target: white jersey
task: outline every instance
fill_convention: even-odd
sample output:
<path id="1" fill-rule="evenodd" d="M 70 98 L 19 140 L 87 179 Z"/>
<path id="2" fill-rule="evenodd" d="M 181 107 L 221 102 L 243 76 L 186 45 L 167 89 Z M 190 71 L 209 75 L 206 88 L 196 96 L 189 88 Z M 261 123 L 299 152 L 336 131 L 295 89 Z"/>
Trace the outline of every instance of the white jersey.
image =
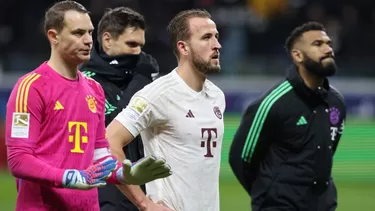
<path id="1" fill-rule="evenodd" d="M 165 179 L 159 179 L 146 184 L 147 194 L 155 201 L 161 200 L 169 207 L 177 211 L 219 211 L 219 176 L 221 156 L 221 150 L 224 131 L 223 115 L 225 108 L 225 100 L 224 93 L 210 81 L 206 79 L 202 91 L 198 93 L 190 88 L 180 77 L 174 69 L 172 72 L 158 79 L 145 87 L 133 96 L 128 106 L 115 118 L 135 137 L 140 133 L 144 144 L 145 155 L 154 155 L 164 157 L 174 173 Z"/>

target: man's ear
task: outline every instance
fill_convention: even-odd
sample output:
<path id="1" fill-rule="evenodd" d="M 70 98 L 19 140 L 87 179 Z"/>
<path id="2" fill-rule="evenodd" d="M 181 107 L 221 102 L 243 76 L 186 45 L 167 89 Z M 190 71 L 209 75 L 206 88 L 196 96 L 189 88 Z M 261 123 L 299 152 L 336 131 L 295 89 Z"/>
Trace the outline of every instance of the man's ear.
<path id="1" fill-rule="evenodd" d="M 58 44 L 59 40 L 59 36 L 56 30 L 55 29 L 51 29 L 47 31 L 47 37 L 51 44 Z"/>
<path id="2" fill-rule="evenodd" d="M 184 56 L 188 55 L 189 46 L 188 46 L 186 42 L 182 41 L 178 41 L 177 43 L 177 47 L 178 51 L 180 54 L 181 55 L 186 55 Z"/>
<path id="3" fill-rule="evenodd" d="M 294 61 L 298 63 L 299 63 L 303 62 L 304 58 L 304 55 L 301 50 L 297 49 L 292 49 L 291 52 L 291 56 Z"/>
<path id="4" fill-rule="evenodd" d="M 108 32 L 104 32 L 101 39 L 102 43 L 102 46 L 107 49 L 110 49 L 112 44 L 112 37 L 110 33 Z"/>

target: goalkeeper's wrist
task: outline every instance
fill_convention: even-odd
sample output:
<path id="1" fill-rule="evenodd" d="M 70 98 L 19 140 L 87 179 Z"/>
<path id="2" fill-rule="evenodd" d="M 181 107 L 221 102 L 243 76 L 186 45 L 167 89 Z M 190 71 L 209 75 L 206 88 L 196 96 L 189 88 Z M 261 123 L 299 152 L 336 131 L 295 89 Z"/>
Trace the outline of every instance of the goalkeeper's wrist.
<path id="1" fill-rule="evenodd" d="M 106 180 L 107 183 L 112 184 L 126 184 L 126 182 L 123 174 L 123 170 L 122 163 L 120 162 L 118 162 L 116 169 L 112 172 L 111 176 Z"/>
<path id="2" fill-rule="evenodd" d="M 49 174 L 51 178 L 54 178 L 54 182 L 53 186 L 58 188 L 62 188 L 64 187 L 63 184 L 64 175 L 66 171 L 66 169 L 51 168 L 48 174 L 48 176 Z"/>
<path id="3" fill-rule="evenodd" d="M 125 176 L 123 170 L 122 163 L 119 162 L 117 167 L 110 177 L 107 180 L 108 183 L 115 184 L 123 184 L 125 185 L 130 184 L 126 181 Z M 136 163 L 132 163 L 132 167 L 134 164 Z"/>
<path id="4" fill-rule="evenodd" d="M 76 177 L 81 173 L 78 170 L 74 169 L 68 169 L 64 170 L 61 181 L 61 186 L 67 188 L 73 188 L 75 184 L 72 180 L 74 179 L 75 181 Z"/>
<path id="5" fill-rule="evenodd" d="M 123 172 L 123 167 L 119 167 L 121 168 L 117 169 L 115 176 L 116 176 L 116 180 L 121 184 L 126 184 L 125 178 Z"/>

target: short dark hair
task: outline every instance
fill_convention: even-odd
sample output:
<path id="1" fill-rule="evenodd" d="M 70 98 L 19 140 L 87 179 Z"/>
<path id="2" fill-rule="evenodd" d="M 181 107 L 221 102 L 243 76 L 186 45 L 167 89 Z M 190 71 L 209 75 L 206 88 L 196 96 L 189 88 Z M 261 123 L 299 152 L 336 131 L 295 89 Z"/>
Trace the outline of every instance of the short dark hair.
<path id="1" fill-rule="evenodd" d="M 167 27 L 167 31 L 169 35 L 170 42 L 172 46 L 173 50 L 173 52 L 178 59 L 179 57 L 178 50 L 176 45 L 178 41 L 182 40 L 184 41 L 189 39 L 191 35 L 191 33 L 189 27 L 188 20 L 195 17 L 206 18 L 211 18 L 211 15 L 206 10 L 202 9 L 191 9 L 189 10 L 185 10 L 178 13 L 169 23 Z"/>
<path id="2" fill-rule="evenodd" d="M 59 31 L 60 33 L 64 26 L 65 14 L 66 12 L 71 10 L 76 11 L 82 13 L 86 13 L 88 14 L 89 12 L 84 6 L 79 3 L 75 1 L 69 0 L 64 1 L 58 2 L 54 4 L 47 10 L 45 14 L 44 25 L 44 31 L 46 35 L 49 29 L 55 29 L 58 33 Z"/>
<path id="3" fill-rule="evenodd" d="M 136 29 L 140 29 L 145 30 L 146 26 L 144 18 L 141 14 L 127 7 L 119 7 L 112 9 L 108 9 L 104 14 L 99 22 L 98 27 L 97 38 L 100 43 L 101 39 L 104 32 L 108 32 L 116 39 L 124 32 L 126 28 L 131 27 L 135 27 Z"/>
<path id="4" fill-rule="evenodd" d="M 317 22 L 307 22 L 302 25 L 297 27 L 292 31 L 287 39 L 286 38 L 285 47 L 286 51 L 290 54 L 291 50 L 296 42 L 305 32 L 312 31 L 317 31 L 315 30 L 322 31 L 326 31 L 323 25 Z"/>

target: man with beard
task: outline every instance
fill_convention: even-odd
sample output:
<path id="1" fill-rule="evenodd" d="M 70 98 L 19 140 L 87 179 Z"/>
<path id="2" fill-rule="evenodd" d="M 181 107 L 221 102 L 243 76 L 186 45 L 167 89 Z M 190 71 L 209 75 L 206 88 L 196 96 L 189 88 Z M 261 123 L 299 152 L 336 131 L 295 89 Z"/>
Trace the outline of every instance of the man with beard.
<path id="1" fill-rule="evenodd" d="M 230 149 L 229 161 L 233 171 L 252 199 L 252 211 L 301 210 L 309 211 L 324 210 L 335 210 L 337 206 L 337 193 L 331 174 L 334 154 L 336 150 L 344 128 L 344 121 L 346 117 L 346 109 L 342 95 L 329 84 L 327 77 L 335 74 L 336 68 L 331 41 L 321 24 L 314 22 L 310 22 L 302 25 L 293 30 L 286 42 L 286 48 L 294 63 L 294 67 L 289 70 L 287 78 L 269 91 L 258 100 L 249 105 L 245 112 Z"/>
<path id="2" fill-rule="evenodd" d="M 145 43 L 145 21 L 143 16 L 130 8 L 118 7 L 105 12 L 98 25 L 98 37 L 95 43 L 92 51 L 90 60 L 81 66 L 81 70 L 85 75 L 94 79 L 101 84 L 105 93 L 105 125 L 107 126 L 116 116 L 122 109 L 126 107 L 132 96 L 146 85 L 152 82 L 153 78 L 159 71 L 159 67 L 155 59 L 141 51 L 142 48 Z M 111 211 L 120 210 L 135 211 L 139 209 L 113 185 L 109 185 L 99 189 L 99 196 L 100 206 L 102 211 Z M 123 149 L 127 156 L 131 161 L 137 161 L 143 157 L 143 145 L 139 135 L 134 141 Z M 145 193 L 145 188 L 143 184 L 141 187 Z"/>
<path id="3" fill-rule="evenodd" d="M 173 175 L 166 179 L 159 179 L 146 184 L 146 188 L 149 198 L 158 203 L 177 211 L 219 211 L 219 175 L 221 155 L 221 149 L 224 131 L 223 113 L 225 109 L 225 100 L 224 93 L 216 86 L 206 78 L 208 74 L 220 72 L 219 53 L 221 46 L 218 40 L 218 31 L 208 12 L 204 10 L 194 9 L 180 12 L 170 22 L 167 29 L 171 40 L 171 44 L 178 61 L 178 66 L 170 73 L 158 79 L 145 87 L 133 96 L 128 106 L 109 125 L 107 130 L 112 154 L 121 159 L 126 158 L 121 148 L 131 142 L 133 138 L 141 134 L 145 150 L 145 156 L 153 153 L 164 157 L 173 170 Z"/>

